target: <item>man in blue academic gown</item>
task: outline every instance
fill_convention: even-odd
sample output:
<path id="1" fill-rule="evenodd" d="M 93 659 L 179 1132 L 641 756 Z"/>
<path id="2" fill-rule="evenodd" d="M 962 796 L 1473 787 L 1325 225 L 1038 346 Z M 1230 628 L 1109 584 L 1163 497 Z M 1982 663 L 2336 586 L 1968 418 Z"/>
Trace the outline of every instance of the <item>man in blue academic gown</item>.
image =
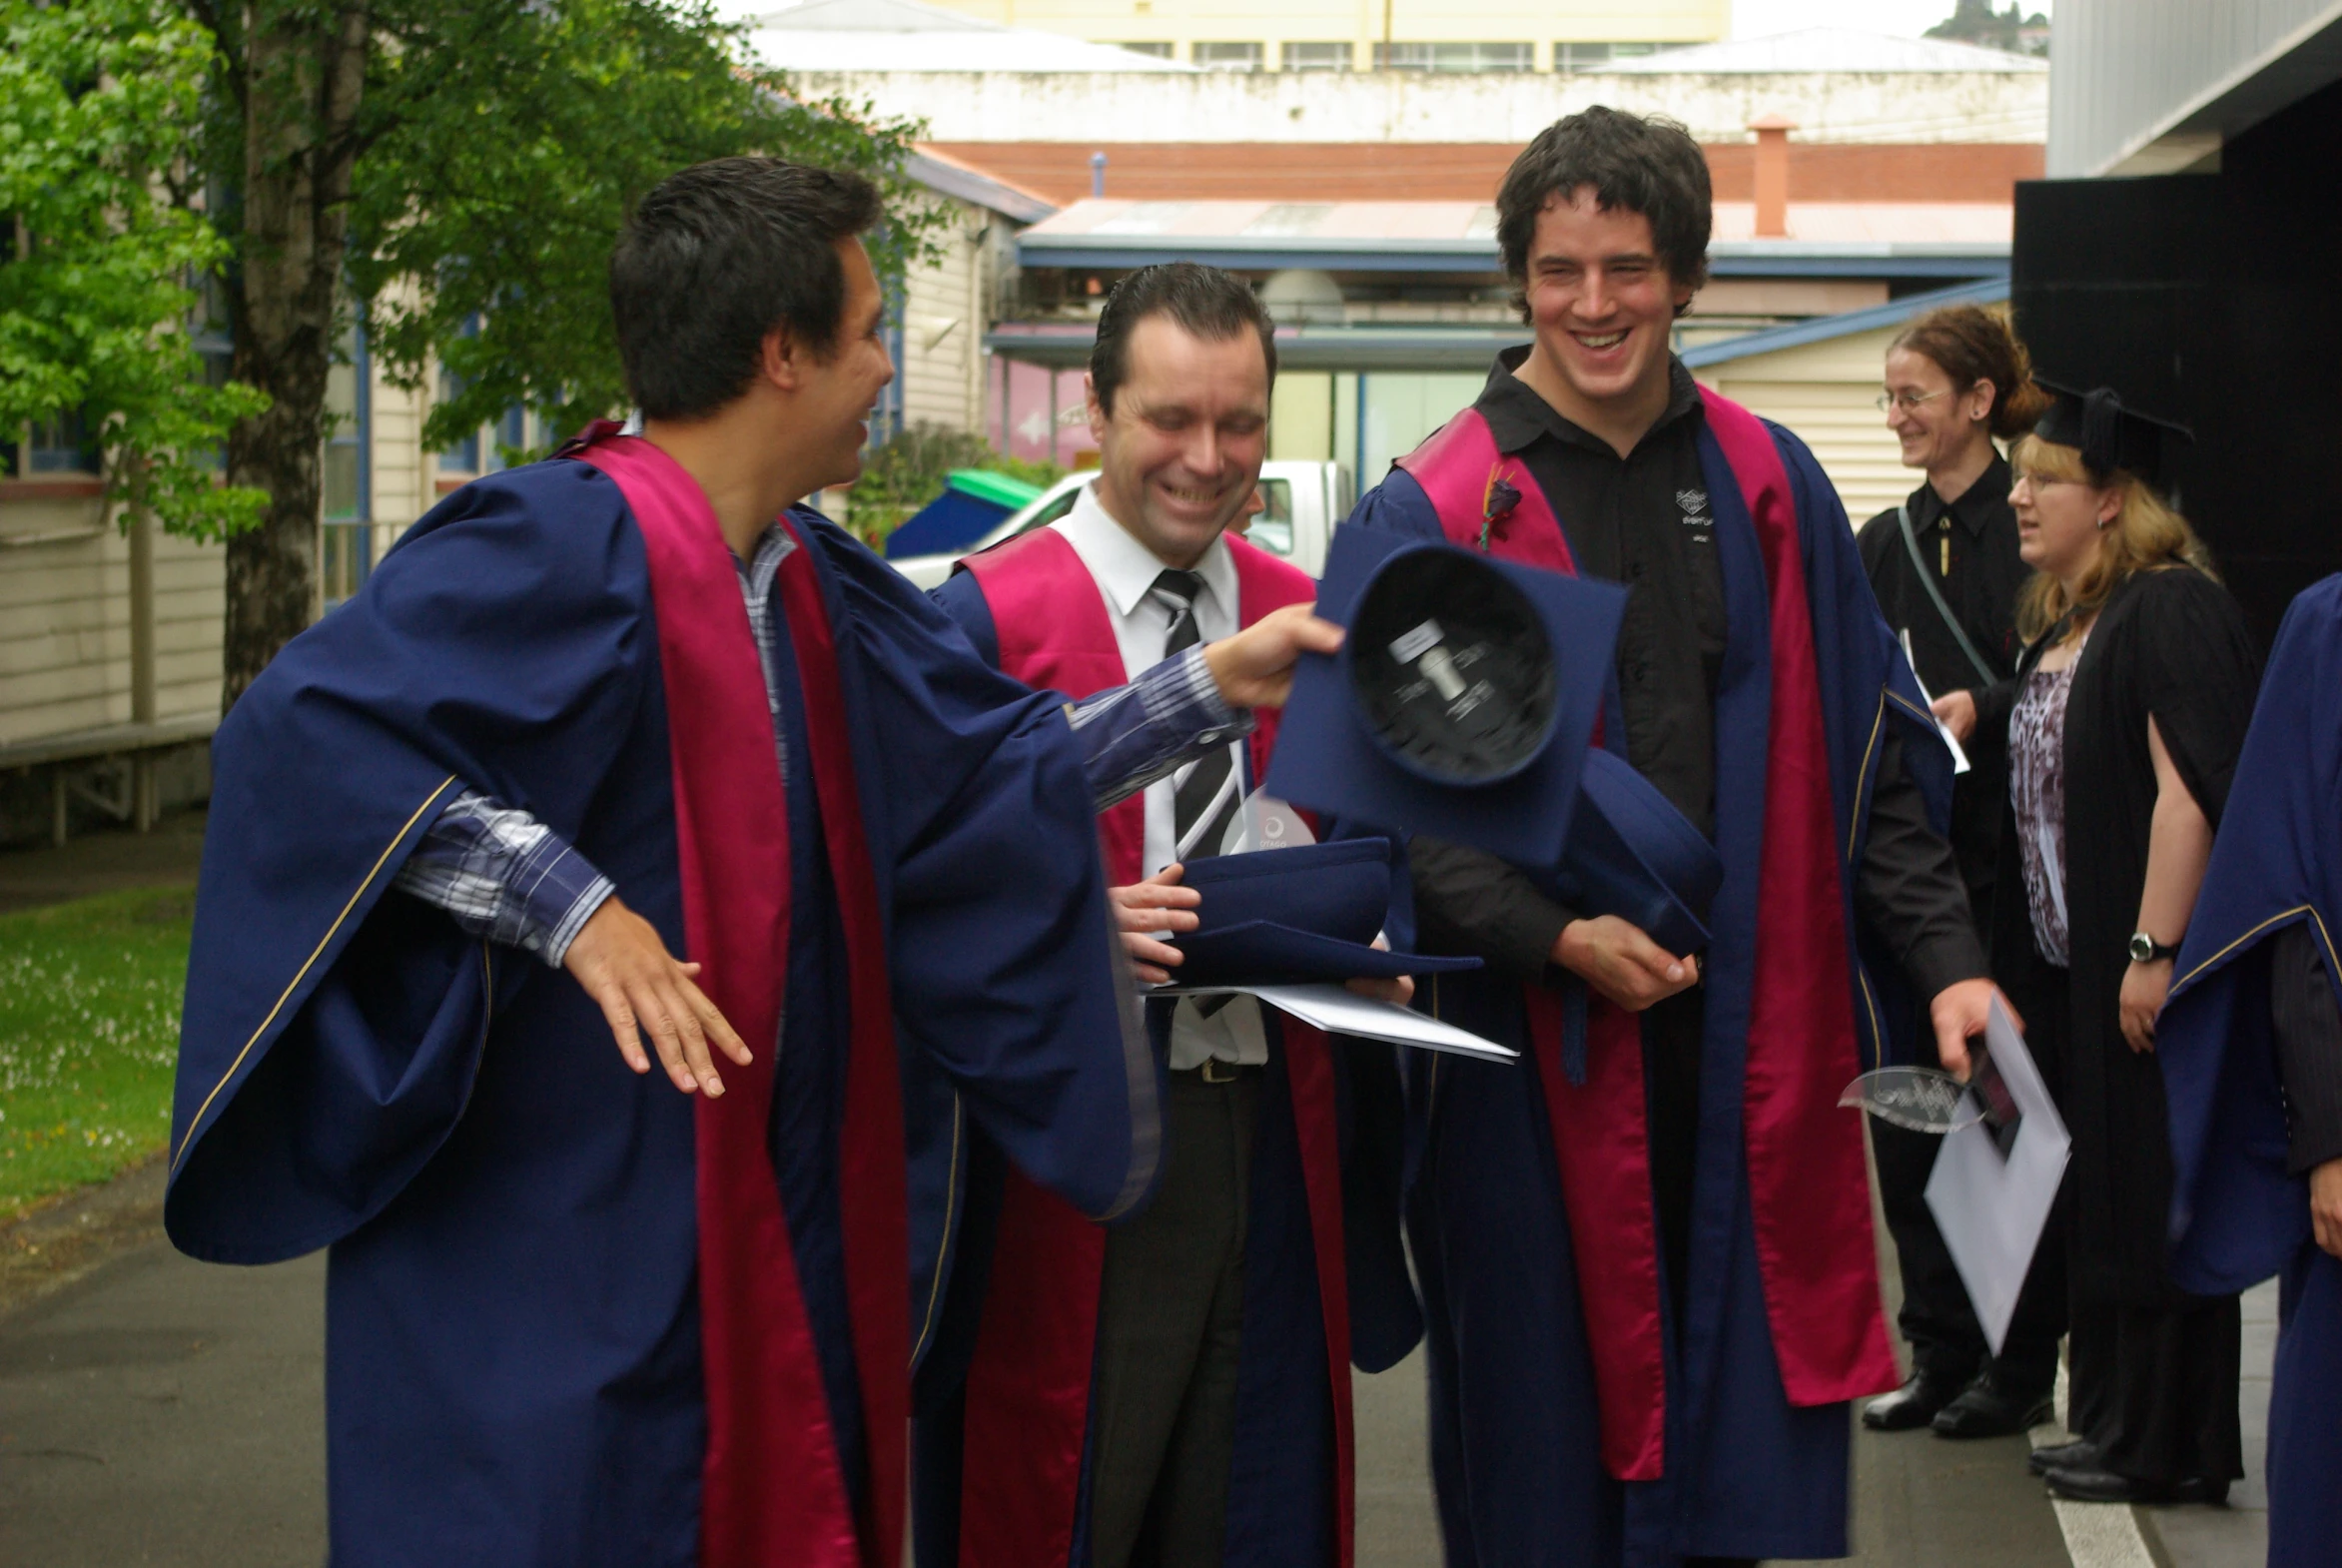
<path id="1" fill-rule="evenodd" d="M 555 459 L 467 485 L 409 531 L 356 598 L 288 647 L 223 724 L 185 1011 L 166 1221 L 179 1246 L 205 1259 L 260 1263 L 330 1244 L 327 1380 L 332 1551 L 337 1564 L 896 1566 L 901 1560 L 913 1259 L 929 1294 L 949 1271 L 955 1143 L 920 1112 L 957 1094 L 1012 1160 L 1090 1215 L 1143 1202 L 1159 1163 L 1155 1070 L 1123 990 L 1097 854 L 1094 811 L 1166 771 L 1275 685 L 1296 644 L 1336 636 L 1297 610 L 1266 632 L 1197 650 L 1145 693 L 1107 693 L 1077 712 L 991 672 L 939 610 L 796 497 L 853 477 L 870 405 L 889 378 L 880 291 L 858 237 L 881 216 L 866 181 L 770 160 L 730 159 L 682 172 L 643 199 L 611 267 L 617 335 L 645 436 L 597 426 Z"/>
<path id="2" fill-rule="evenodd" d="M 2228 795 L 2253 809 L 2228 813 L 2217 836 L 2153 1040 L 2167 1089 L 2174 1168 L 2171 1270 L 2181 1290 L 2228 1295 L 2280 1275 L 2280 1323 L 2268 1426 L 2269 1563 L 2275 1568 L 2330 1564 L 2342 1545 L 2342 575 L 2303 591 L 2284 618 Z"/>
<path id="3" fill-rule="evenodd" d="M 1535 345 L 1501 355 L 1484 393 L 1364 498 L 1357 521 L 1629 585 L 1601 736 L 1715 844 L 1725 868 L 1706 953 L 1670 952 L 1619 915 L 1564 906 L 1540 871 L 1418 835 L 1412 846 L 1420 946 L 1485 957 L 1487 970 L 1432 983 L 1421 999 L 1444 1018 L 1524 1050 L 1518 1069 L 1447 1060 L 1415 1066 L 1409 1235 L 1424 1297 L 1434 1479 L 1450 1568 L 1549 1568 L 1845 1554 L 1851 1400 L 1899 1381 L 1880 1304 L 1860 1121 L 1835 1102 L 1905 1016 L 1887 990 L 1908 982 L 1929 1002 L 1940 1054 L 1956 1068 L 1993 995 L 1943 826 L 1950 760 L 1876 606 L 1837 495 L 1802 441 L 1698 386 L 1668 350 L 1673 323 L 1705 279 L 1711 191 L 1702 153 L 1680 126 L 1597 108 L 1558 122 L 1516 159 L 1497 196 L 1499 247 Z"/>

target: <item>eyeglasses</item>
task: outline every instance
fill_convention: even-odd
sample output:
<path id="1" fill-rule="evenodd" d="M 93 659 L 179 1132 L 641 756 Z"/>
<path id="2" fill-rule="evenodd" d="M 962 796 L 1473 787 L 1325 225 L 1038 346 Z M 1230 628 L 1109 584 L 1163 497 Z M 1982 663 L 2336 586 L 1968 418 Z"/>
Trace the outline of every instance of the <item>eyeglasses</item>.
<path id="1" fill-rule="evenodd" d="M 1916 411 L 1922 404 L 1948 393 L 1946 389 L 1918 394 L 1907 392 L 1884 391 L 1874 398 L 1874 404 L 1882 412 L 1898 407 L 1907 412 Z"/>

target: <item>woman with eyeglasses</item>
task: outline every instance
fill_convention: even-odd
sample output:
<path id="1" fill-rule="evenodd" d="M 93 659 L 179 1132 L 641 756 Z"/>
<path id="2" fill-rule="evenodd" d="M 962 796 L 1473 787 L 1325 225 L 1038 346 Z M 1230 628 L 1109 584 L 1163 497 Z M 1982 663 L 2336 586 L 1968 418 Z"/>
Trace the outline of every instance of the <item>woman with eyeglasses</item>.
<path id="1" fill-rule="evenodd" d="M 2012 682 L 1937 700 L 1952 732 L 2006 734 L 2011 808 L 2003 830 L 1992 942 L 1995 975 L 2023 964 L 2037 996 L 2062 981 L 2069 1005 L 2052 1021 L 2036 1001 L 2026 1014 L 2035 1040 L 2063 1025 L 2061 1110 L 2073 1140 L 2064 1217 L 2069 1288 L 2069 1424 L 2078 1440 L 2032 1455 L 2056 1495 L 2098 1502 L 2220 1502 L 2242 1470 L 2238 1410 L 2240 1323 L 2237 1296 L 2186 1296 L 2169 1281 L 2166 1239 L 2171 1190 L 2171 1145 L 2153 1031 L 2204 872 L 2254 702 L 2259 663 L 2240 608 L 2213 575 L 2206 550 L 2161 490 L 2166 445 L 2185 430 L 2126 408 L 2108 389 L 2081 393 L 2044 382 L 2056 400 L 2011 456 L 2021 556 L 2037 571 L 2018 602 L 2018 628 L 2027 640 Z"/>
<path id="2" fill-rule="evenodd" d="M 2020 557 L 2008 468 L 1994 439 L 2010 440 L 2028 431 L 2048 399 L 2031 382 L 2028 356 L 2001 316 L 1975 306 L 1952 306 L 1919 316 L 1889 346 L 1879 406 L 1901 445 L 1903 463 L 1926 474 L 1907 501 L 1872 518 L 1859 532 L 1860 555 L 1888 623 L 1904 640 L 1921 681 L 1934 694 L 1997 684 L 2012 675 L 2016 658 L 2015 606 L 2030 570 Z M 1911 1379 L 1864 1408 L 1865 1426 L 1884 1431 L 1931 1427 L 1942 1437 L 1980 1438 L 2020 1432 L 2044 1417 L 2050 1401 L 2065 1313 L 2061 1247 L 2047 1239 L 1997 1357 L 1992 1354 L 1924 1195 L 1942 1140 L 1875 1120 L 1871 1130 L 1886 1222 L 1895 1241 L 1904 1288 L 1898 1324 L 1913 1350 Z M 1968 748 L 1971 769 L 1954 780 L 1949 834 L 1979 932 L 1987 932 L 2006 779 L 2004 747 L 1989 739 Z M 2027 1018 L 2034 1010 L 2026 997 L 2010 996 Z"/>

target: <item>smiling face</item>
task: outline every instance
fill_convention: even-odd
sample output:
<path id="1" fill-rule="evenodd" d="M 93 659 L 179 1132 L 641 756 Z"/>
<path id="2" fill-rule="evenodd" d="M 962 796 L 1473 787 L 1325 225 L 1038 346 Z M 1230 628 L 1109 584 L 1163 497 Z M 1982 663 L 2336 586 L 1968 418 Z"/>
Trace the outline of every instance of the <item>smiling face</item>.
<path id="1" fill-rule="evenodd" d="M 2020 557 L 2029 565 L 2071 585 L 2098 559 L 2108 527 L 2121 512 L 2122 490 L 2091 484 L 2073 448 L 2029 439 L 2019 445 L 2010 502 L 2017 519 Z"/>
<path id="2" fill-rule="evenodd" d="M 1169 566 L 1188 569 L 1252 498 L 1265 450 L 1270 381 L 1259 338 L 1250 329 L 1221 340 L 1192 335 L 1166 314 L 1137 321 L 1124 344 L 1125 370 L 1110 415 L 1100 404 L 1094 384 L 1087 389 L 1090 426 L 1101 448 L 1100 501 L 1116 520 Z"/>
<path id="3" fill-rule="evenodd" d="M 1658 398 L 1652 416 L 1665 406 L 1671 328 L 1695 290 L 1672 279 L 1657 253 L 1650 222 L 1640 213 L 1601 207 L 1591 185 L 1550 198 L 1539 215 L 1527 253 L 1524 292 L 1537 343 L 1522 374 L 1567 416 L 1589 427 L 1615 422 L 1616 412 Z"/>
<path id="4" fill-rule="evenodd" d="M 1989 438 L 1987 422 L 1994 394 L 1991 382 L 1980 380 L 1961 392 L 1950 375 L 1931 358 L 1908 347 L 1891 350 L 1885 362 L 1884 390 L 1890 398 L 1885 421 L 1899 441 L 1903 465 L 1934 473 L 1960 470 Z"/>
<path id="5" fill-rule="evenodd" d="M 847 288 L 836 334 L 824 358 L 785 344 L 782 351 L 792 356 L 798 379 L 789 413 L 792 430 L 818 455 L 823 486 L 850 483 L 860 472 L 869 416 L 882 390 L 894 380 L 895 370 L 884 341 L 884 298 L 867 254 L 859 239 L 849 238 L 836 242 Z"/>

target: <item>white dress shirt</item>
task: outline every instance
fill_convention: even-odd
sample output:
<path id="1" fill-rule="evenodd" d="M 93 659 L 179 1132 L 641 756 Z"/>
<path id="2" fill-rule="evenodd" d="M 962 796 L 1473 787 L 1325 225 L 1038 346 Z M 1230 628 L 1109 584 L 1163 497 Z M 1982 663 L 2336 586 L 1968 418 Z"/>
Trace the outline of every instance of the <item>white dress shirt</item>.
<path id="1" fill-rule="evenodd" d="M 1128 680 L 1162 660 L 1173 617 L 1172 609 L 1150 589 L 1167 564 L 1114 519 L 1099 500 L 1095 484 L 1084 489 L 1068 515 L 1051 525 L 1069 541 L 1097 584 L 1116 633 Z M 1180 999 L 1173 1014 L 1169 1065 L 1175 1071 L 1192 1070 L 1208 1058 L 1240 1064 L 1265 1064 L 1267 1051 L 1258 1002 L 1240 996 L 1206 1018 L 1191 999 Z M 1239 630 L 1238 583 L 1234 561 L 1223 536 L 1214 540 L 1193 568 L 1204 584 L 1192 607 L 1201 640 L 1209 643 Z M 1185 769 L 1144 790 L 1143 870 L 1149 877 L 1175 860 L 1175 788 Z M 1249 788 L 1244 744 L 1233 741 L 1233 777 Z"/>

